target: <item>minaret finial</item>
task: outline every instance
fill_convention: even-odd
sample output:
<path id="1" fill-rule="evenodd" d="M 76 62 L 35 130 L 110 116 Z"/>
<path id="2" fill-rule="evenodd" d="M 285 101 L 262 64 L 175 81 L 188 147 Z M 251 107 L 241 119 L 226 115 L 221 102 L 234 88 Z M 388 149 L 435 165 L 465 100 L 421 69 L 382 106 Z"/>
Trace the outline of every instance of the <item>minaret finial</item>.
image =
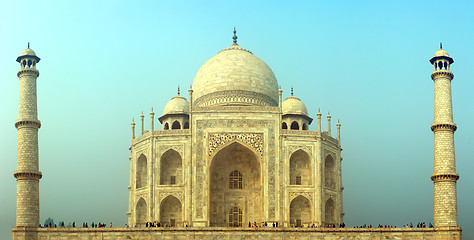
<path id="1" fill-rule="evenodd" d="M 291 96 L 293 96 L 293 87 L 291 87 Z"/>
<path id="2" fill-rule="evenodd" d="M 180 95 L 180 88 L 178 84 L 178 95 Z"/>
<path id="3" fill-rule="evenodd" d="M 233 32 L 234 34 L 232 38 L 233 38 L 233 42 L 236 46 L 237 45 L 237 41 L 236 30 L 235 25 L 234 28 Z"/>
<path id="4" fill-rule="evenodd" d="M 440 42 L 440 49 L 442 49 L 442 42 Z"/>
<path id="5" fill-rule="evenodd" d="M 28 42 L 28 48 L 30 48 L 30 42 Z"/>

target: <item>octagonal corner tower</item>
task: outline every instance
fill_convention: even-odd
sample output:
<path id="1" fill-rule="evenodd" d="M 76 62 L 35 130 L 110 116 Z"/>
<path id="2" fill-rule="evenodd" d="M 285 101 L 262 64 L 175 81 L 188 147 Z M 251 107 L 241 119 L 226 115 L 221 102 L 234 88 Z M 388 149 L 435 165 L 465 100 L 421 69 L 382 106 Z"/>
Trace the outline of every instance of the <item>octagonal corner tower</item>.
<path id="1" fill-rule="evenodd" d="M 193 90 L 193 104 L 198 107 L 222 105 L 261 106 L 278 106 L 278 83 L 274 74 L 267 64 L 247 50 L 234 43 L 233 45 L 221 51 L 216 55 L 207 61 L 199 70 L 196 75 L 192 86 Z"/>

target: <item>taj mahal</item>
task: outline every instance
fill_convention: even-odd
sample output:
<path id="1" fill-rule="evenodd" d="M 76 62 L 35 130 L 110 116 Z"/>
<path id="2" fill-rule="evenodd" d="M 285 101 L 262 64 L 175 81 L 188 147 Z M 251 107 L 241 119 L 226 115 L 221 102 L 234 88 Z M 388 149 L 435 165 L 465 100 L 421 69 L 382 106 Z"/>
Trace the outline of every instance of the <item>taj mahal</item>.
<path id="1" fill-rule="evenodd" d="M 431 76 L 435 86 L 434 122 L 431 126 L 435 139 L 434 172 L 431 176 L 434 186 L 434 227 L 421 229 L 411 228 L 368 229 L 338 227 L 344 223 L 343 199 L 341 125 L 338 121 L 335 131 L 331 131 L 331 115 L 324 116 L 319 112 L 314 116 L 309 115 L 305 104 L 292 91 L 286 99 L 274 73 L 266 63 L 237 43 L 237 36 L 234 28 L 233 42 L 229 47 L 220 51 L 200 67 L 186 96 L 180 92 L 169 100 L 161 115 L 155 116 L 153 109 L 146 118 L 142 112 L 139 123 L 131 122 L 130 169 L 128 219 L 128 227 L 112 228 L 39 228 L 39 184 L 42 174 L 39 170 L 38 147 L 38 133 L 41 123 L 37 118 L 36 83 L 39 72 L 37 68 L 40 58 L 28 47 L 17 59 L 21 66 L 17 74 L 20 80 L 19 116 L 14 126 L 18 129 L 18 167 L 14 174 L 17 181 L 17 204 L 16 225 L 13 229 L 13 239 L 214 239 L 218 238 L 233 239 L 311 239 L 461 239 L 461 229 L 458 225 L 456 183 L 459 177 L 455 169 L 454 146 L 454 133 L 457 128 L 453 121 L 451 93 L 451 82 L 454 76 L 450 69 L 453 60 L 441 46 L 429 62 L 435 67 Z M 261 223 L 269 224 L 267 228 L 248 228 Z M 310 124 L 317 124 L 316 131 L 309 131 Z M 161 227 L 148 227 L 148 223 L 158 223 Z M 161 130 L 154 126 L 157 119 L 161 124 Z"/>

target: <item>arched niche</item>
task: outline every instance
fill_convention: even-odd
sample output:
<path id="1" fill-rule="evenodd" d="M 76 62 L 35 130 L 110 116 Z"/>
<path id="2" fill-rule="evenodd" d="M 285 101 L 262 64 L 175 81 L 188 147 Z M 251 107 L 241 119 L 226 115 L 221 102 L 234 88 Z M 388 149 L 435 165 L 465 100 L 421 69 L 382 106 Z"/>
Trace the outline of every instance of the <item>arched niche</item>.
<path id="1" fill-rule="evenodd" d="M 328 224 L 333 225 L 331 224 L 336 224 L 335 219 L 335 204 L 331 197 L 325 203 L 325 223 Z"/>
<path id="2" fill-rule="evenodd" d="M 141 154 L 138 159 L 137 161 L 136 168 L 136 188 L 140 188 L 145 187 L 148 185 L 147 170 L 147 159 L 145 155 L 143 154 Z"/>
<path id="3" fill-rule="evenodd" d="M 183 128 L 184 129 L 189 129 L 189 122 L 185 122 Z"/>
<path id="4" fill-rule="evenodd" d="M 263 188 L 260 164 L 257 155 L 247 146 L 239 142 L 233 142 L 219 150 L 214 156 L 211 162 L 209 177 L 209 206 L 210 225 L 213 226 L 225 227 L 229 226 L 229 209 L 235 206 L 246 206 L 240 209 L 242 212 L 242 222 L 262 222 L 264 218 L 263 211 Z M 236 188 L 234 188 L 234 179 L 236 182 Z M 239 183 L 241 177 L 241 189 Z"/>
<path id="5" fill-rule="evenodd" d="M 311 207 L 310 202 L 306 197 L 299 195 L 291 201 L 290 206 L 290 224 L 291 224 L 297 227 L 301 227 L 310 225 L 312 223 L 311 214 Z"/>
<path id="6" fill-rule="evenodd" d="M 303 123 L 302 128 L 302 130 L 308 130 L 308 125 L 305 123 Z"/>
<path id="7" fill-rule="evenodd" d="M 282 129 L 288 129 L 288 127 L 286 122 L 283 122 L 282 125 Z"/>
<path id="8" fill-rule="evenodd" d="M 160 185 L 182 185 L 182 159 L 180 154 L 176 150 L 170 149 L 163 153 L 160 159 Z"/>
<path id="9" fill-rule="evenodd" d="M 312 185 L 312 170 L 311 166 L 310 157 L 308 153 L 301 149 L 294 152 L 290 157 L 290 166 L 289 171 L 290 181 L 290 185 Z"/>
<path id="10" fill-rule="evenodd" d="M 299 125 L 297 121 L 293 121 L 290 128 L 293 130 L 299 130 Z"/>
<path id="11" fill-rule="evenodd" d="M 169 195 L 161 201 L 160 208 L 160 222 L 162 226 L 169 226 L 173 227 L 178 226 L 182 226 L 182 205 L 179 199 L 171 195 Z"/>
<path id="12" fill-rule="evenodd" d="M 181 127 L 181 126 L 179 122 L 180 121 L 175 120 L 172 125 L 172 129 L 180 129 Z"/>
<path id="13" fill-rule="evenodd" d="M 336 185 L 336 177 L 335 166 L 335 162 L 332 156 L 330 155 L 329 155 L 325 158 L 324 167 L 324 171 L 325 187 L 333 189 L 335 189 Z"/>
<path id="14" fill-rule="evenodd" d="M 146 201 L 142 198 L 140 198 L 137 203 L 135 212 L 136 214 L 136 227 L 145 227 L 147 220 L 147 208 Z"/>
<path id="15" fill-rule="evenodd" d="M 169 125 L 167 121 L 164 126 L 164 130 L 168 130 L 169 129 Z"/>

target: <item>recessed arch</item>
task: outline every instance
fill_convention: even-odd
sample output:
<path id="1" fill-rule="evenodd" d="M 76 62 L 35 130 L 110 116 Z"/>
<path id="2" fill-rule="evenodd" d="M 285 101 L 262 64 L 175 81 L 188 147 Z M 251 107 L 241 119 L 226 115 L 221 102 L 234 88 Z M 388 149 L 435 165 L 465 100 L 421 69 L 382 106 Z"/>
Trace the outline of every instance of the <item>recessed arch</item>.
<path id="1" fill-rule="evenodd" d="M 299 125 L 297 121 L 293 121 L 291 125 L 291 129 L 294 130 L 299 130 Z"/>
<path id="2" fill-rule="evenodd" d="M 251 147 L 237 141 L 233 141 L 217 151 L 212 158 L 209 173 L 209 213 L 211 226 L 229 227 L 229 208 L 236 206 L 245 206 L 245 208 L 240 207 L 242 214 L 242 222 L 262 222 L 264 218 L 263 209 L 263 183 L 260 164 L 258 156 Z M 238 171 L 237 175 L 237 189 L 229 189 L 229 178 L 234 171 Z M 241 184 L 242 188 L 239 187 L 239 179 L 241 175 Z"/>
<path id="3" fill-rule="evenodd" d="M 325 187 L 335 189 L 336 185 L 335 176 L 336 178 L 335 163 L 334 158 L 330 155 L 329 155 L 325 158 L 324 167 L 324 171 Z"/>
<path id="4" fill-rule="evenodd" d="M 142 198 L 140 198 L 137 202 L 135 211 L 136 215 L 136 224 L 134 224 L 138 227 L 144 227 L 147 221 L 147 206 L 146 201 Z"/>
<path id="5" fill-rule="evenodd" d="M 302 130 L 308 130 L 308 125 L 305 123 L 303 123 L 302 128 Z"/>
<path id="6" fill-rule="evenodd" d="M 189 122 L 185 122 L 183 128 L 184 129 L 189 129 Z"/>
<path id="7" fill-rule="evenodd" d="M 291 154 L 290 159 L 290 166 L 289 171 L 290 181 L 290 185 L 312 185 L 312 171 L 310 157 L 308 153 L 301 149 L 299 149 Z"/>
<path id="8" fill-rule="evenodd" d="M 180 200 L 174 196 L 173 195 L 169 195 L 161 201 L 160 206 L 160 221 L 161 225 L 165 226 L 169 226 L 173 227 L 182 225 L 182 204 Z"/>
<path id="9" fill-rule="evenodd" d="M 183 176 L 182 171 L 182 157 L 178 152 L 173 149 L 170 149 L 163 153 L 160 159 L 160 185 L 181 185 Z"/>
<path id="10" fill-rule="evenodd" d="M 282 129 L 288 129 L 288 127 L 286 122 L 283 122 L 282 125 Z"/>
<path id="11" fill-rule="evenodd" d="M 169 125 L 167 121 L 164 126 L 164 130 L 168 130 L 169 129 Z"/>
<path id="12" fill-rule="evenodd" d="M 290 206 L 290 224 L 291 224 L 297 227 L 309 226 L 312 222 L 311 217 L 312 214 L 310 201 L 305 197 L 301 195 L 299 195 L 291 201 Z"/>
<path id="13" fill-rule="evenodd" d="M 328 224 L 336 224 L 335 219 L 335 204 L 332 198 L 329 198 L 325 203 L 325 223 Z"/>
<path id="14" fill-rule="evenodd" d="M 175 120 L 172 125 L 172 129 L 180 129 L 181 127 L 181 126 L 179 122 L 180 121 Z"/>
<path id="15" fill-rule="evenodd" d="M 143 154 L 141 154 L 138 159 L 136 165 L 136 188 L 140 188 L 145 187 L 148 185 L 147 170 L 147 159 L 145 155 Z"/>

